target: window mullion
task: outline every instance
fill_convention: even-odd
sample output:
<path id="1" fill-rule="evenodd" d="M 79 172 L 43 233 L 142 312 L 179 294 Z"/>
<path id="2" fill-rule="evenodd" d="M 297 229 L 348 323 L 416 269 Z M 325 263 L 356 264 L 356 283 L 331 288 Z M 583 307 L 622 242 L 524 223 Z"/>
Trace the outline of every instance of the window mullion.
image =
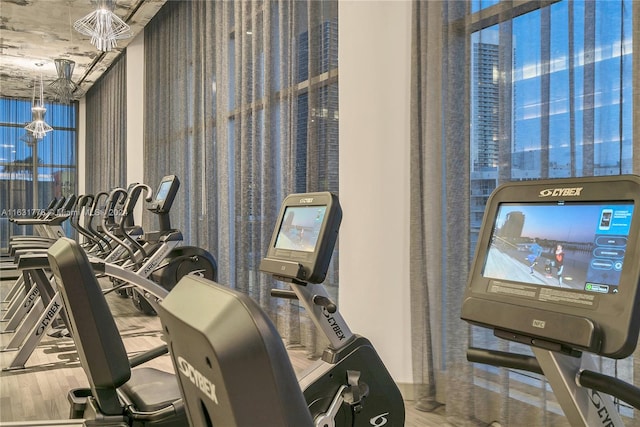
<path id="1" fill-rule="evenodd" d="M 465 27 L 468 28 L 470 33 L 476 32 L 481 30 L 515 18 L 521 15 L 546 7 L 563 0 L 517 0 L 513 1 L 502 1 L 495 5 L 466 16 L 464 22 Z M 451 24 L 458 25 L 462 24 L 461 21 L 455 21 Z"/>

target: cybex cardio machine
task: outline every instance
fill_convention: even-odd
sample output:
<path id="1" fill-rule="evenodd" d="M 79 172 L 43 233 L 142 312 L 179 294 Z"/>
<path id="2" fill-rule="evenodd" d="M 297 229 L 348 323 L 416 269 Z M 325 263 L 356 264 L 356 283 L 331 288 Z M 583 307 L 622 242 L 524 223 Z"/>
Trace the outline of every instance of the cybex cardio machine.
<path id="1" fill-rule="evenodd" d="M 138 240 L 128 236 L 125 227 L 128 213 L 132 211 L 135 203 L 126 198 L 123 210 L 127 215 L 123 216 L 118 226 L 121 239 L 109 231 L 103 220 L 103 229 L 118 246 L 114 252 L 129 256 L 123 266 L 134 270 L 142 277 L 150 278 L 168 291 L 172 289 L 181 277 L 187 274 L 195 274 L 213 280 L 217 278 L 217 264 L 215 258 L 207 251 L 201 248 L 193 246 L 182 246 L 183 236 L 180 231 L 171 227 L 170 212 L 181 182 L 173 174 L 162 178 L 157 190 L 153 199 L 148 199 L 147 209 L 158 217 L 159 225 L 159 231 L 146 232 Z M 155 314 L 153 307 L 143 296 L 143 289 L 132 289 L 131 293 L 134 305 L 139 310 L 147 314 Z M 148 194 L 150 190 L 146 185 L 138 185 L 146 188 Z M 114 284 L 119 285 L 120 281 L 114 280 Z M 126 193 L 122 188 L 121 191 L 125 197 Z M 110 196 L 109 201 L 114 197 Z"/>
<path id="2" fill-rule="evenodd" d="M 471 323 L 492 329 L 495 336 L 531 346 L 535 357 L 476 348 L 469 348 L 468 357 L 470 361 L 540 373 L 546 377 L 569 422 L 574 426 L 622 426 L 622 421 L 611 395 L 640 409 L 640 391 L 632 385 L 597 371 L 593 354 L 619 359 L 629 356 L 635 350 L 640 324 L 640 176 L 619 176 L 532 181 L 506 184 L 495 190 L 488 202 L 462 307 L 461 318 Z"/>
<path id="3" fill-rule="evenodd" d="M 297 297 L 317 327 L 328 339 L 330 344 L 319 361 L 297 380 L 281 339 L 267 315 L 246 295 L 201 278 L 185 276 L 158 308 L 182 392 L 191 426 L 314 426 L 318 427 L 349 426 L 403 426 L 405 415 L 402 395 L 370 342 L 365 338 L 352 333 L 322 284 L 325 278 L 337 236 L 342 214 L 338 199 L 330 193 L 291 194 L 283 203 L 266 258 L 261 262 L 260 270 L 290 284 L 294 292 L 290 294 L 279 292 L 275 296 Z"/>

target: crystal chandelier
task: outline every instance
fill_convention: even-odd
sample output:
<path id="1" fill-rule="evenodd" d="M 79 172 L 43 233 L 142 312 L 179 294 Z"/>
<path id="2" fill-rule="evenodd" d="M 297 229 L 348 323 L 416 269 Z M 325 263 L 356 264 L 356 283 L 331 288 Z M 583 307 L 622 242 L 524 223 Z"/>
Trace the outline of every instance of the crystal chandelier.
<path id="1" fill-rule="evenodd" d="M 33 121 L 26 126 L 25 129 L 33 134 L 36 139 L 41 139 L 49 132 L 54 129 L 44 121 L 44 118 L 46 111 L 43 100 L 43 84 L 42 73 L 40 76 L 39 101 L 36 103 L 36 82 L 34 81 L 33 101 L 32 116 Z"/>
<path id="2" fill-rule="evenodd" d="M 55 59 L 54 62 L 56 67 L 58 78 L 48 85 L 54 92 L 58 101 L 62 103 L 68 104 L 75 98 L 81 96 L 83 92 L 76 83 L 71 80 L 76 62 L 66 59 Z"/>
<path id="3" fill-rule="evenodd" d="M 83 34 L 91 37 L 91 42 L 99 51 L 108 51 L 117 46 L 116 40 L 123 39 L 131 37 L 130 27 L 116 15 L 113 11 L 115 7 L 116 0 L 93 0 L 98 7 L 95 11 L 76 21 L 73 26 L 75 30 Z"/>

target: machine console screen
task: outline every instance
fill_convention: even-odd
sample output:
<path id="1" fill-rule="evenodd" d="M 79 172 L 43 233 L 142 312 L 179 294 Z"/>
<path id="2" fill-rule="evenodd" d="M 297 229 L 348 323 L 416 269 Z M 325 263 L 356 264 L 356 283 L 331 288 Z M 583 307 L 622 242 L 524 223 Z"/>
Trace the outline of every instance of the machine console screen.
<path id="1" fill-rule="evenodd" d="M 488 199 L 461 311 L 461 318 L 471 323 L 492 329 L 500 337 L 549 350 L 562 352 L 585 351 L 613 358 L 625 358 L 635 350 L 640 328 L 640 229 L 640 177 L 632 175 L 544 179 L 504 183 L 496 188 Z"/>
<path id="2" fill-rule="evenodd" d="M 284 213 L 284 218 L 279 230 L 275 243 L 275 248 L 309 252 L 315 252 L 316 246 L 326 211 L 326 206 L 288 206 Z"/>
<path id="3" fill-rule="evenodd" d="M 322 283 L 325 278 L 335 245 L 342 216 L 342 212 L 337 196 L 328 192 L 317 192 L 313 193 L 293 194 L 286 197 L 282 203 L 270 242 L 266 257 L 261 261 L 259 270 L 272 275 L 280 280 L 310 283 Z"/>
<path id="4" fill-rule="evenodd" d="M 171 187 L 172 183 L 172 181 L 163 181 L 160 186 L 157 192 L 156 199 L 157 202 L 161 202 L 165 200 Z"/>
<path id="5" fill-rule="evenodd" d="M 634 207 L 633 202 L 622 201 L 618 202 L 578 202 L 532 203 L 501 203 L 498 208 L 486 257 L 484 261 L 483 276 L 489 279 L 505 280 L 549 287 L 565 288 L 597 293 L 615 294 L 619 292 L 620 279 L 625 257 Z"/>

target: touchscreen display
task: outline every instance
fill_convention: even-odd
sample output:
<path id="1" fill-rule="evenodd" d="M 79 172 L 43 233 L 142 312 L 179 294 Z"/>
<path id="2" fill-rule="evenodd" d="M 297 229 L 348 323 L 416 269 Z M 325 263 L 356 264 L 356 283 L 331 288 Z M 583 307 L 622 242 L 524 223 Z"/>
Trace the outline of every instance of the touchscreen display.
<path id="1" fill-rule="evenodd" d="M 172 183 L 172 181 L 165 181 L 163 182 L 162 182 L 160 187 L 157 192 L 156 201 L 160 202 L 165 200 L 165 198 L 166 198 Z"/>
<path id="2" fill-rule="evenodd" d="M 483 277 L 546 286 L 581 290 L 591 292 L 617 294 L 621 273 L 625 260 L 625 254 L 634 206 L 632 202 L 580 203 L 503 203 L 499 205 L 483 270 Z"/>
<path id="3" fill-rule="evenodd" d="M 275 244 L 275 248 L 309 252 L 314 252 L 326 211 L 326 206 L 296 206 L 294 207 L 287 207 L 284 213 L 283 220 L 278 233 Z"/>

